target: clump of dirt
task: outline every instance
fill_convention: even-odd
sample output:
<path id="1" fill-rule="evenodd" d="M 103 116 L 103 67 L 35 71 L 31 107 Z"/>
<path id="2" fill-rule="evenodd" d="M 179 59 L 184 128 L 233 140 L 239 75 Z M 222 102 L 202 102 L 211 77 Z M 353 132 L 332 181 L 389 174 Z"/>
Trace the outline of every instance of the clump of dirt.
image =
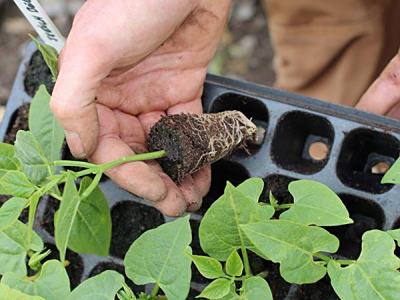
<path id="1" fill-rule="evenodd" d="M 14 144 L 15 143 L 16 135 L 19 130 L 27 130 L 29 129 L 28 122 L 29 111 L 30 105 L 29 103 L 25 103 L 16 110 L 13 115 L 9 124 L 6 134 L 4 138 L 4 143 Z"/>
<path id="2" fill-rule="evenodd" d="M 176 183 L 180 183 L 186 175 L 193 173 L 205 166 L 217 161 L 230 153 L 234 150 L 240 147 L 245 147 L 246 143 L 255 139 L 256 125 L 251 122 L 244 114 L 238 111 L 227 111 L 223 112 L 210 114 L 185 114 L 171 115 L 164 117 L 152 127 L 148 141 L 148 147 L 150 151 L 165 150 L 167 153 L 167 157 L 159 160 L 163 169 Z"/>
<path id="3" fill-rule="evenodd" d="M 54 88 L 54 84 L 51 72 L 47 66 L 45 62 L 43 57 L 39 51 L 36 51 L 32 56 L 30 61 L 27 67 L 24 80 L 24 84 L 25 90 L 29 96 L 33 97 L 41 84 L 44 84 L 46 87 L 48 92 L 51 94 Z"/>
<path id="4" fill-rule="evenodd" d="M 161 213 L 157 210 L 149 206 L 129 201 L 124 201 L 115 205 L 111 210 L 112 224 L 112 238 L 110 252 L 112 254 L 123 259 L 130 246 L 141 234 L 150 229 L 156 228 L 164 223 L 164 219 Z"/>
<path id="5" fill-rule="evenodd" d="M 104 263 L 100 263 L 94 267 L 91 271 L 89 275 L 89 277 L 95 276 L 107 270 L 112 270 L 117 272 L 123 275 L 127 284 L 132 290 L 135 294 L 135 295 L 139 295 L 141 292 L 145 292 L 145 287 L 143 286 L 139 286 L 133 283 L 125 274 L 125 270 L 123 266 L 122 265 L 111 262 L 102 262 Z"/>

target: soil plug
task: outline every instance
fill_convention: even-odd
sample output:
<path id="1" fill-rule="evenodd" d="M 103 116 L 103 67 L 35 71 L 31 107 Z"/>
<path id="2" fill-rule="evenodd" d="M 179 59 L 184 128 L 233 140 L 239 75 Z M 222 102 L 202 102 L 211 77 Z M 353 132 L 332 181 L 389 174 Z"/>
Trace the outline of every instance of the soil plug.
<path id="1" fill-rule="evenodd" d="M 247 142 L 254 142 L 256 131 L 256 125 L 251 122 L 244 114 L 238 111 L 225 111 L 220 113 L 200 114 L 183 114 L 171 115 L 163 117 L 152 127 L 148 141 L 148 147 L 149 151 L 165 150 L 168 156 L 159 160 L 159 161 L 165 173 L 169 175 L 176 183 L 180 183 L 186 175 L 191 174 L 203 167 L 215 162 L 229 154 L 234 150 L 240 147 L 245 147 Z"/>

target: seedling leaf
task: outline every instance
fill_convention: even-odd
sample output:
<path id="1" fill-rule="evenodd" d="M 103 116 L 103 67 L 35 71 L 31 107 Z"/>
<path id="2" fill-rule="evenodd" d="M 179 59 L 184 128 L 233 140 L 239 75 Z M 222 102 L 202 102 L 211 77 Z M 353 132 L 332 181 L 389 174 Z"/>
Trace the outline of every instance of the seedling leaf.
<path id="1" fill-rule="evenodd" d="M 42 43 L 37 39 L 34 36 L 30 35 L 30 37 L 33 41 L 35 45 L 42 55 L 44 59 L 46 64 L 49 68 L 53 78 L 54 83 L 55 82 L 57 78 L 58 74 L 58 54 L 56 49 L 48 45 Z"/>
<path id="2" fill-rule="evenodd" d="M 393 229 L 395 230 L 390 230 L 386 232 L 397 242 L 398 246 L 400 246 L 400 229 Z"/>
<path id="3" fill-rule="evenodd" d="M 27 198 L 35 191 L 35 187 L 29 180 L 23 172 L 15 170 L 0 170 L 0 194 L 6 195 L 10 195 Z"/>
<path id="4" fill-rule="evenodd" d="M 398 158 L 395 162 L 385 174 L 382 179 L 381 182 L 383 184 L 400 184 L 400 158 Z"/>
<path id="5" fill-rule="evenodd" d="M 70 238 L 72 234 L 73 224 L 75 221 L 77 216 L 78 210 L 81 200 L 81 198 L 76 188 L 73 175 L 68 174 L 60 207 L 57 213 L 57 218 L 55 218 L 55 237 L 56 245 L 60 253 L 60 260 L 63 262 L 65 258 L 66 249 Z"/>
<path id="6" fill-rule="evenodd" d="M 27 231 L 27 226 L 21 222 L 17 220 L 13 225 L 4 230 L 0 232 L 0 274 L 4 274 L 7 272 L 12 272 L 18 275 L 25 276 L 27 271 L 25 262 L 25 258 L 27 254 L 27 248 L 36 251 L 41 251 L 43 248 L 43 243 L 40 237 L 34 232 L 31 245 L 28 247 L 25 246 L 25 235 Z"/>
<path id="7" fill-rule="evenodd" d="M 260 252 L 274 262 L 280 263 L 280 273 L 285 280 L 291 283 L 303 284 L 316 282 L 326 274 L 326 268 L 313 260 L 313 255 L 321 251 L 332 253 L 336 252 L 339 246 L 339 240 L 333 235 L 324 229 L 317 227 L 309 226 L 284 220 L 270 220 L 257 223 L 240 226 L 250 240 Z"/>
<path id="8" fill-rule="evenodd" d="M 258 276 L 254 276 L 249 278 L 244 281 L 243 286 L 243 291 L 240 297 L 241 300 L 252 300 L 259 299 L 268 300 L 272 300 L 273 298 L 270 288 L 267 282 L 262 278 Z"/>
<path id="9" fill-rule="evenodd" d="M 341 299 L 376 299 L 395 300 L 399 298 L 400 292 L 400 274 L 397 270 L 400 266 L 400 259 L 394 255 L 395 243 L 388 233 L 377 230 L 372 230 L 365 233 L 362 238 L 362 251 L 357 261 L 349 266 L 342 268 L 337 262 L 333 261 L 329 262 L 328 267 L 328 273 L 333 287 L 335 291 Z"/>
<path id="10" fill-rule="evenodd" d="M 233 251 L 226 261 L 226 266 L 225 264 L 227 274 L 231 276 L 235 276 L 237 277 L 241 275 L 243 271 L 243 263 L 240 256 L 239 255 L 236 251 Z"/>
<path id="11" fill-rule="evenodd" d="M 51 96 L 44 85 L 41 85 L 32 100 L 29 112 L 29 128 L 43 150 L 48 161 L 52 161 L 60 159 L 61 154 L 61 150 L 65 137 L 63 128 L 61 127 L 51 111 L 49 105 Z"/>
<path id="12" fill-rule="evenodd" d="M 223 298 L 225 296 L 230 292 L 232 284 L 230 280 L 223 278 L 219 278 L 210 283 L 196 298 L 217 299 Z"/>
<path id="13" fill-rule="evenodd" d="M 216 201 L 210 207 L 202 219 L 199 229 L 199 236 L 202 249 L 208 254 L 218 260 L 226 260 L 232 252 L 242 247 L 250 249 L 253 247 L 251 243 L 243 233 L 239 226 L 242 224 L 246 224 L 262 220 L 261 216 L 266 219 L 272 215 L 270 210 L 271 206 L 261 206 L 252 199 L 246 196 L 229 183 L 227 183 L 224 194 Z"/>
<path id="14" fill-rule="evenodd" d="M 214 279 L 225 276 L 225 273 L 223 272 L 222 265 L 220 262 L 213 258 L 205 256 L 202 256 L 192 255 L 192 259 L 196 267 L 201 274 L 206 278 L 210 279 Z"/>
<path id="15" fill-rule="evenodd" d="M 28 200 L 24 198 L 13 197 L 5 202 L 0 208 L 0 231 L 2 231 L 6 229 L 15 223 L 20 215 L 22 211 L 27 204 Z"/>
<path id="16" fill-rule="evenodd" d="M 44 298 L 37 296 L 31 296 L 21 292 L 15 289 L 13 289 L 4 284 L 0 283 L 0 300 L 10 300 L 14 299 L 21 300 L 45 300 Z"/>
<path id="17" fill-rule="evenodd" d="M 137 284 L 141 285 L 151 283 L 157 283 L 164 292 L 167 298 L 176 300 L 185 299 L 189 292 L 191 275 L 191 259 L 187 252 L 191 239 L 191 231 L 189 223 L 189 216 L 187 216 L 159 226 L 155 229 L 149 230 L 140 236 L 130 247 L 125 257 L 124 263 L 127 276 Z"/>
<path id="18" fill-rule="evenodd" d="M 69 297 L 65 299 L 68 300 L 106 300 L 114 300 L 117 293 L 122 287 L 124 282 L 124 279 L 122 275 L 115 271 L 105 271 L 100 274 L 96 276 L 90 278 L 86 280 L 73 290 Z"/>
<path id="19" fill-rule="evenodd" d="M 20 161 L 23 171 L 33 183 L 38 184 L 44 181 L 49 174 L 49 171 L 55 170 L 50 165 L 42 148 L 39 143 L 36 139 L 31 132 L 19 130 L 16 135 L 15 150 L 15 157 Z"/>
<path id="20" fill-rule="evenodd" d="M 280 219 L 287 220 L 308 225 L 314 224 L 320 226 L 334 226 L 353 223 L 346 208 L 338 196 L 330 188 L 323 184 L 312 180 L 300 180 L 289 183 L 289 191 L 294 198 L 294 205 L 280 215 Z"/>
<path id="21" fill-rule="evenodd" d="M 256 177 L 253 177 L 246 180 L 237 186 L 236 189 L 246 196 L 251 199 L 255 202 L 257 203 L 258 202 L 263 190 L 264 185 L 264 181 L 260 178 Z"/>
<path id="22" fill-rule="evenodd" d="M 13 145 L 8 144 L 4 143 L 0 143 L 0 169 L 3 170 L 17 170 L 20 168 L 19 161 L 14 157 L 15 155 L 15 149 Z"/>
<path id="23" fill-rule="evenodd" d="M 107 201 L 103 193 L 97 186 L 89 196 L 81 200 L 77 212 L 76 217 L 72 225 L 70 239 L 69 237 L 68 247 L 75 252 L 93 254 L 104 256 L 108 255 L 111 238 L 111 216 Z M 84 177 L 81 181 L 79 193 L 81 195 L 91 183 L 92 179 L 88 177 Z"/>
<path id="24" fill-rule="evenodd" d="M 25 278 L 12 273 L 6 273 L 1 280 L 1 283 L 30 295 L 42 297 L 47 300 L 53 300 L 66 299 L 70 293 L 70 284 L 68 275 L 62 263 L 56 260 L 49 260 L 44 263 L 37 279 L 32 280 L 28 280 Z"/>

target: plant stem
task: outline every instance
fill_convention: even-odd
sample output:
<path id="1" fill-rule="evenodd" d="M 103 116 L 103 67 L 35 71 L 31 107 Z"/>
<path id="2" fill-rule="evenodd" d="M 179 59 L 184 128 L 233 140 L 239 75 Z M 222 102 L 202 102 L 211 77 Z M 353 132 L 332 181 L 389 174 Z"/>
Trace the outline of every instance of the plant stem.
<path id="1" fill-rule="evenodd" d="M 342 265 L 350 265 L 356 262 L 353 260 L 336 260 L 334 261 Z"/>
<path id="2" fill-rule="evenodd" d="M 150 295 L 152 299 L 156 297 L 158 295 L 159 289 L 159 285 L 156 283 L 153 288 Z"/>
<path id="3" fill-rule="evenodd" d="M 103 174 L 102 172 L 98 172 L 95 177 L 91 183 L 88 187 L 83 193 L 81 197 L 83 199 L 89 196 L 97 186 L 98 185 Z"/>
<path id="4" fill-rule="evenodd" d="M 243 245 L 241 248 L 241 250 L 243 258 L 244 266 L 245 270 L 245 274 L 248 276 L 251 276 L 252 274 L 249 262 L 248 254 L 246 249 Z"/>
<path id="5" fill-rule="evenodd" d="M 329 262 L 333 259 L 329 256 L 319 253 L 315 253 L 312 255 L 328 263 Z"/>
<path id="6" fill-rule="evenodd" d="M 82 161 L 64 160 L 57 160 L 53 162 L 53 165 L 56 166 L 75 167 L 89 168 L 93 168 L 97 166 L 96 164 L 91 163 Z"/>
<path id="7" fill-rule="evenodd" d="M 333 260 L 338 263 L 342 265 L 350 265 L 354 263 L 356 261 L 352 260 L 336 260 L 333 258 L 329 256 L 320 253 L 316 253 L 312 255 L 322 260 L 327 263 L 328 263 Z"/>

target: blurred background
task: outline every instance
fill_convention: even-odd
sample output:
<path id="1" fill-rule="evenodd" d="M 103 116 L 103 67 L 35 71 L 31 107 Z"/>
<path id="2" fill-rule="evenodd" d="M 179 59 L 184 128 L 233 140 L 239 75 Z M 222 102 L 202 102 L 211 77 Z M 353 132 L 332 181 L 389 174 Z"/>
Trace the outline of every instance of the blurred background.
<path id="1" fill-rule="evenodd" d="M 269 38 L 265 15 L 259 0 L 234 0 L 230 21 L 224 33 L 219 50 L 210 66 L 211 73 L 233 77 L 268 85 L 272 84 L 274 80 L 274 74 L 272 68 L 272 61 L 273 53 Z M 33 32 L 32 28 L 11 0 L 0 0 L 0 119 L 3 114 L 5 105 L 26 45 L 29 40 L 28 34 Z M 84 1 L 80 0 L 41 0 L 39 1 L 64 35 L 67 36 L 74 15 Z"/>

